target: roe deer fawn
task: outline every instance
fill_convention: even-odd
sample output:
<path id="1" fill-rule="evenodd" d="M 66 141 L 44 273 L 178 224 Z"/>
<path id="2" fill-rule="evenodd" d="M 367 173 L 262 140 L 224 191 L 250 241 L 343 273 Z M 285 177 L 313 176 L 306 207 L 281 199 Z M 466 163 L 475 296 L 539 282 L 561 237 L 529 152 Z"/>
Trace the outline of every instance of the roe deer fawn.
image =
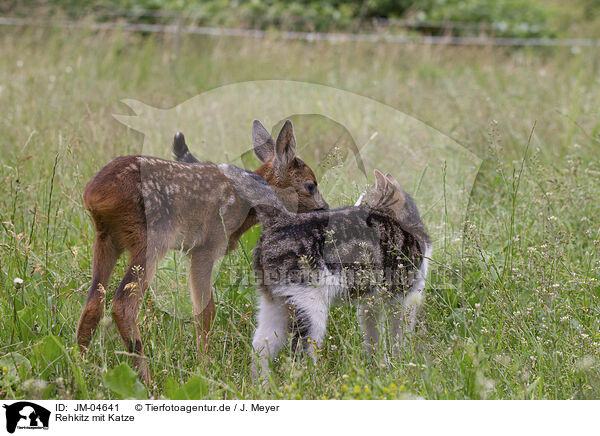
<path id="1" fill-rule="evenodd" d="M 297 214 L 287 211 L 265 182 L 254 178 L 252 174 L 231 165 L 224 165 L 220 168 L 230 180 L 238 195 L 254 208 L 263 230 L 254 250 L 254 268 L 262 291 L 257 329 L 253 341 L 253 347 L 260 363 L 260 374 L 266 377 L 269 360 L 275 357 L 284 345 L 290 331 L 294 334 L 294 348 L 301 344 L 303 350 L 314 357 L 314 348 L 322 345 L 326 330 L 329 308 L 341 300 L 360 298 L 359 314 L 368 351 L 374 351 L 379 344 L 378 323 L 378 308 L 383 302 L 388 309 L 394 354 L 398 353 L 405 336 L 413 330 L 425 283 L 431 249 L 430 239 L 413 199 L 392 176 L 375 171 L 376 185 L 359 199 L 356 205 L 332 210 Z"/>
<path id="2" fill-rule="evenodd" d="M 103 168 L 88 182 L 83 195 L 84 205 L 91 215 L 96 231 L 93 252 L 92 279 L 87 299 L 78 323 L 77 340 L 82 351 L 86 352 L 98 323 L 104 314 L 105 290 L 117 260 L 125 249 L 130 253 L 129 265 L 113 299 L 112 316 L 129 352 L 134 353 L 140 376 L 146 383 L 150 382 L 149 368 L 145 359 L 137 319 L 140 302 L 155 272 L 157 262 L 172 248 L 184 248 L 191 257 L 190 273 L 191 293 L 194 308 L 198 354 L 206 350 L 208 331 L 216 310 L 212 293 L 212 271 L 214 262 L 228 250 L 232 249 L 242 234 L 257 222 L 255 214 L 239 196 L 219 167 L 211 162 L 199 162 L 192 157 L 192 163 L 176 162 L 145 156 L 127 156 L 116 158 Z M 254 120 L 252 136 L 254 153 L 264 164 L 255 172 L 275 188 L 286 207 L 301 212 L 329 208 L 318 189 L 314 172 L 296 156 L 296 144 L 292 124 L 288 119 L 282 128 L 276 142 L 259 122 Z M 175 135 L 173 147 L 177 154 L 189 153 L 182 133 Z"/>

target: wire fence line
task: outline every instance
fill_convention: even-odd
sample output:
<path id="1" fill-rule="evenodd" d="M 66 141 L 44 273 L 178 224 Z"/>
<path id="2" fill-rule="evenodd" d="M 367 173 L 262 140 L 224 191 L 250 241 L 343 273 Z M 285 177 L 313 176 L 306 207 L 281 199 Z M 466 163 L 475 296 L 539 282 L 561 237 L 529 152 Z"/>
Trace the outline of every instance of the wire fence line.
<path id="1" fill-rule="evenodd" d="M 492 32 L 505 30 L 508 25 L 506 22 L 494 22 L 482 21 L 478 22 L 452 21 L 445 20 L 441 21 L 429 21 L 410 19 L 405 19 L 378 17 L 373 17 L 366 21 L 381 29 L 392 28 L 425 29 L 435 29 L 439 31 L 446 31 L 461 30 L 474 31 L 478 33 Z M 185 22 L 189 24 L 199 24 L 195 21 L 203 19 L 203 17 L 197 13 L 193 12 L 159 9 L 105 9 L 95 10 L 86 16 L 91 17 L 96 17 L 105 18 L 110 17 L 118 19 L 127 18 L 138 19 L 147 18 L 175 20 L 179 22 Z M 300 19 L 292 17 L 285 19 L 287 23 L 292 22 L 305 21 Z M 527 23 L 522 23 L 528 26 L 531 26 Z M 530 27 L 537 27 L 534 24 Z"/>
<path id="2" fill-rule="evenodd" d="M 256 38 L 278 38 L 292 40 L 340 42 L 352 42 L 410 44 L 465 46 L 533 47 L 600 47 L 600 39 L 582 38 L 550 38 L 540 37 L 532 38 L 473 36 L 461 36 L 399 35 L 383 33 L 335 33 L 286 31 L 276 32 L 254 29 L 247 29 L 225 28 L 177 24 L 157 24 L 114 22 L 98 22 L 59 20 L 47 21 L 13 17 L 0 17 L 0 26 L 28 26 L 70 28 L 79 28 L 97 31 L 110 30 L 118 30 L 130 32 L 161 33 L 178 35 L 183 34 Z"/>

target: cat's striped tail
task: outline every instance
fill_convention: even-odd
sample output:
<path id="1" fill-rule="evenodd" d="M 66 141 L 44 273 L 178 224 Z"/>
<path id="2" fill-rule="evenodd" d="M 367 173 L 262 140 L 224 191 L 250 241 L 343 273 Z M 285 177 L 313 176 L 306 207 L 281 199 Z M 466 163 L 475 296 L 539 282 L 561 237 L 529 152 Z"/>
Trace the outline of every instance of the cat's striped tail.
<path id="1" fill-rule="evenodd" d="M 230 164 L 222 164 L 218 166 L 232 184 L 238 195 L 247 202 L 249 207 L 255 210 L 259 221 L 264 227 L 268 227 L 274 224 L 274 222 L 280 218 L 293 214 L 288 211 L 283 203 L 270 186 L 263 178 L 254 173 Z"/>

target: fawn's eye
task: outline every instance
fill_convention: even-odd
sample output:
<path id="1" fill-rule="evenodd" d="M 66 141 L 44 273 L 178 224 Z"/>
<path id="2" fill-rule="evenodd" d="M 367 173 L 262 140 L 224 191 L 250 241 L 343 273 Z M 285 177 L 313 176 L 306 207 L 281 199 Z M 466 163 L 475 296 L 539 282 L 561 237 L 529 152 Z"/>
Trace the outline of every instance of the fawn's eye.
<path id="1" fill-rule="evenodd" d="M 317 186 L 316 183 L 312 182 L 305 184 L 305 185 L 306 190 L 308 191 L 310 195 L 314 195 L 317 190 Z"/>

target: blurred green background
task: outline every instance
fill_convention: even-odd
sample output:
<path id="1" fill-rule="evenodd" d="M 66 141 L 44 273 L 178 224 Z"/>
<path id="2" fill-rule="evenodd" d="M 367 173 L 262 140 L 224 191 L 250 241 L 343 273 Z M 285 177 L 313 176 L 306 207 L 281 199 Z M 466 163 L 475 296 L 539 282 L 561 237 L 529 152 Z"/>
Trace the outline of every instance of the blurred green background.
<path id="1" fill-rule="evenodd" d="M 88 1 L 66 0 L 27 0 L 0 2 L 0 13 L 19 16 L 44 15 L 60 15 L 72 18 L 92 17 L 97 20 L 112 20 L 119 17 L 132 21 L 150 22 L 157 23 L 182 19 L 196 25 L 303 31 L 370 31 L 383 28 L 390 31 L 409 31 L 428 34 L 478 35 L 482 33 L 505 37 L 600 37 L 600 0 L 576 0 L 565 2 L 554 0 L 328 0 L 317 1 L 311 0 L 207 0 L 203 1 L 183 0 L 110 0 Z"/>

